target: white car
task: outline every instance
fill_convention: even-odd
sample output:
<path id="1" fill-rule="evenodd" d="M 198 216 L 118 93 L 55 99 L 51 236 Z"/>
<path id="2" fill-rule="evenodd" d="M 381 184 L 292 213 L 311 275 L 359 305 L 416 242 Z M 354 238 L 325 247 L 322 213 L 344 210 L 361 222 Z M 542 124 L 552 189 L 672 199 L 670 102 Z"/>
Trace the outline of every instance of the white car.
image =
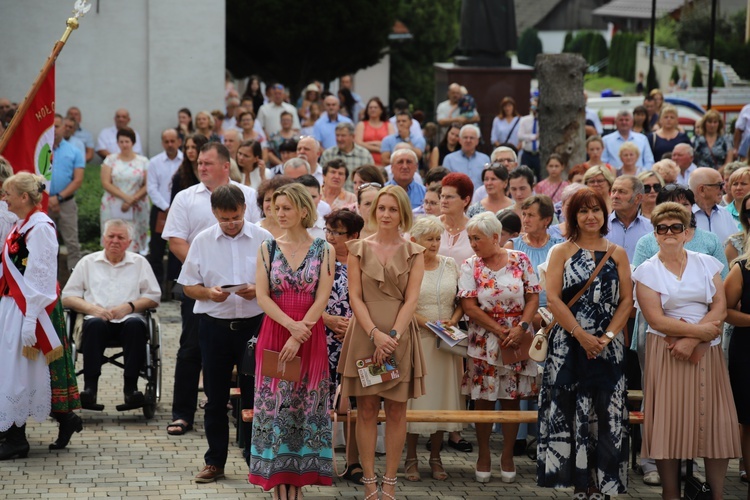
<path id="1" fill-rule="evenodd" d="M 599 116 L 605 131 L 613 131 L 615 128 L 615 120 L 617 113 L 623 110 L 628 110 L 632 113 L 635 107 L 643 104 L 643 96 L 626 96 L 620 97 L 589 98 L 586 107 L 597 112 Z M 679 125 L 687 132 L 692 132 L 695 126 L 696 122 L 700 120 L 705 113 L 704 109 L 699 105 L 691 101 L 685 99 L 670 97 L 666 97 L 665 102 L 674 106 L 678 109 Z"/>

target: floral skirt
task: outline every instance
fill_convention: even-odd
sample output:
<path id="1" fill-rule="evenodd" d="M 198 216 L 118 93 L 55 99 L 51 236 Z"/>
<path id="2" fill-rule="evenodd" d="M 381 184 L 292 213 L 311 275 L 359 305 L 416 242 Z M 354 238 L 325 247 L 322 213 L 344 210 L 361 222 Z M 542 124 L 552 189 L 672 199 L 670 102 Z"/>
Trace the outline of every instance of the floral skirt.
<path id="1" fill-rule="evenodd" d="M 464 375 L 461 388 L 462 394 L 469 395 L 472 400 L 482 400 L 495 401 L 499 399 L 512 400 L 532 397 L 538 394 L 541 377 L 539 373 L 538 366 L 532 359 L 509 365 L 493 365 L 485 360 L 470 357 L 467 361 L 467 369 Z"/>

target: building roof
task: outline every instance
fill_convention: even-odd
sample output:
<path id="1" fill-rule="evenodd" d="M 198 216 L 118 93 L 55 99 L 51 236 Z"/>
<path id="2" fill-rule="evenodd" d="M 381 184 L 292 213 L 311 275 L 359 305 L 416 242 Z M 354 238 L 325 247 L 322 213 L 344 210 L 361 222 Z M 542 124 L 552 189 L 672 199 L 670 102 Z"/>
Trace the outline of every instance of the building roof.
<path id="1" fill-rule="evenodd" d="M 594 10 L 593 14 L 597 16 L 605 17 L 641 19 L 651 19 L 652 0 L 614 0 Z M 673 12 L 684 6 L 685 0 L 656 0 L 656 15 L 657 19 L 665 15 Z"/>
<path id="2" fill-rule="evenodd" d="M 520 35 L 525 29 L 535 26 L 545 19 L 555 7 L 556 7 L 564 0 L 536 0 L 532 1 L 526 0 L 515 0 L 515 9 L 517 33 Z"/>

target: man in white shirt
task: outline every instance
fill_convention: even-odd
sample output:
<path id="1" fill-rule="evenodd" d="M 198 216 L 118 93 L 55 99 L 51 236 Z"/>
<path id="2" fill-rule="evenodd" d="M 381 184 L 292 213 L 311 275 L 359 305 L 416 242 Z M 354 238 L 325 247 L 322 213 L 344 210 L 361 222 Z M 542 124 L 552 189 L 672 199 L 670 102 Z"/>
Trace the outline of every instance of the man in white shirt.
<path id="1" fill-rule="evenodd" d="M 207 483 L 223 477 L 228 453 L 229 430 L 226 403 L 229 396 L 233 366 L 241 367 L 248 340 L 256 340 L 264 313 L 256 301 L 255 289 L 256 261 L 262 241 L 274 238 L 269 232 L 245 220 L 247 205 L 243 192 L 238 185 L 226 184 L 214 189 L 210 196 L 211 209 L 217 223 L 201 231 L 192 242 L 178 280 L 187 296 L 194 299 L 194 314 L 199 317 L 198 333 L 204 376 L 204 388 L 208 401 L 205 407 L 205 427 L 208 449 L 204 456 L 205 466 L 195 478 L 196 482 Z M 239 375 L 242 408 L 252 408 L 254 399 L 253 378 Z M 221 289 L 230 285 L 241 285 L 240 289 L 229 291 Z M 215 256 L 225 256 L 219 260 Z"/>
<path id="2" fill-rule="evenodd" d="M 149 242 L 149 253 L 148 258 L 158 282 L 162 284 L 165 278 L 163 264 L 164 255 L 166 248 L 166 241 L 161 237 L 171 200 L 172 178 L 183 161 L 183 154 L 180 150 L 181 141 L 176 130 L 171 128 L 163 131 L 161 138 L 164 151 L 150 159 L 147 176 L 147 191 L 152 204 L 149 223 L 151 235 Z"/>
<path id="3" fill-rule="evenodd" d="M 537 108 L 538 102 L 536 98 L 531 100 L 530 114 L 522 117 L 519 123 L 518 138 L 522 145 L 521 164 L 529 167 L 534 174 L 536 179 L 540 179 L 541 166 L 540 161 L 540 142 L 538 113 Z"/>
<path id="4" fill-rule="evenodd" d="M 602 140 L 604 148 L 601 158 L 603 162 L 608 163 L 618 170 L 622 167 L 622 161 L 619 154 L 620 147 L 626 142 L 633 142 L 638 148 L 640 153 L 636 165 L 645 169 L 650 170 L 654 162 L 654 157 L 651 148 L 645 135 L 632 131 L 633 123 L 633 117 L 629 110 L 623 110 L 617 113 L 615 120 L 617 130 L 603 137 Z"/>
<path id="5" fill-rule="evenodd" d="M 699 167 L 690 175 L 689 186 L 695 197 L 695 203 L 692 209 L 698 228 L 716 234 L 723 245 L 729 236 L 739 231 L 738 226 L 731 214 L 723 207 L 718 205 L 723 195 L 724 182 L 718 171 L 711 168 Z"/>
<path id="6" fill-rule="evenodd" d="M 448 99 L 439 103 L 436 109 L 436 117 L 439 127 L 439 134 L 438 138 L 442 140 L 446 130 L 449 125 L 454 122 L 458 122 L 461 123 L 460 111 L 458 107 L 458 102 L 461 97 L 461 91 L 459 83 L 451 83 L 448 88 L 447 95 Z"/>
<path id="7" fill-rule="evenodd" d="M 229 180 L 230 163 L 228 150 L 224 145 L 214 142 L 202 146 L 198 161 L 199 184 L 190 187 L 178 193 L 172 202 L 162 234 L 162 238 L 168 241 L 170 250 L 180 261 L 185 262 L 191 243 L 200 232 L 216 223 L 211 207 L 210 199 L 212 191 L 216 188 L 230 183 L 239 187 L 243 192 L 246 204 L 245 219 L 252 223 L 260 220 L 260 212 L 256 202 L 256 191 L 251 188 Z M 181 298 L 182 331 L 175 369 L 174 394 L 172 413 L 172 423 L 167 427 L 167 432 L 172 435 L 181 435 L 192 429 L 197 404 L 198 382 L 201 369 L 201 355 L 198 340 L 198 319 L 193 312 L 194 300 L 186 296 Z"/>
<path id="8" fill-rule="evenodd" d="M 79 261 L 61 294 L 63 305 L 84 315 L 82 349 L 84 364 L 84 389 L 79 396 L 84 409 L 102 410 L 103 406 L 96 404 L 98 386 L 103 354 L 111 339 L 116 339 L 124 346 L 124 403 L 133 409 L 145 404 L 145 397 L 137 388 L 138 377 L 145 360 L 148 328 L 141 312 L 158 306 L 160 299 L 160 288 L 147 260 L 137 253 L 126 251 L 131 242 L 131 229 L 127 222 L 117 219 L 106 221 L 103 240 L 104 250 L 87 255 Z"/>
<path id="9" fill-rule="evenodd" d="M 699 167 L 693 163 L 694 155 L 694 149 L 688 144 L 682 143 L 677 145 L 673 148 L 672 157 L 672 161 L 674 161 L 680 169 L 680 173 L 677 178 L 676 182 L 679 184 L 687 185 L 691 174 Z"/>
<path id="10" fill-rule="evenodd" d="M 284 86 L 280 84 L 275 84 L 270 87 L 271 101 L 261 106 L 257 113 L 257 120 L 263 128 L 265 132 L 265 136 L 269 137 L 281 130 L 281 124 L 280 117 L 282 112 L 286 110 L 292 114 L 293 118 L 293 129 L 299 131 L 300 127 L 299 117 L 296 108 L 292 105 L 283 101 L 284 95 Z"/>
<path id="11" fill-rule="evenodd" d="M 318 181 L 322 186 L 323 182 L 323 171 L 322 167 L 319 163 L 319 159 L 321 155 L 322 151 L 321 145 L 315 138 L 307 136 L 300 139 L 297 144 L 297 157 L 306 160 L 310 167 L 310 172 Z"/>
<path id="12" fill-rule="evenodd" d="M 733 143 L 735 148 L 738 152 L 738 158 L 743 159 L 743 160 L 748 156 L 746 147 L 744 148 L 741 146 L 746 146 L 749 141 L 750 143 L 750 104 L 743 106 L 736 121 Z"/>
<path id="13" fill-rule="evenodd" d="M 131 120 L 128 109 L 121 108 L 116 111 L 114 119 L 114 126 L 103 129 L 99 134 L 96 149 L 97 154 L 103 159 L 110 154 L 119 153 L 120 149 L 117 143 L 117 132 L 122 129 L 128 126 Z M 136 131 L 136 140 L 133 146 L 133 151 L 138 154 L 143 154 L 141 138 Z"/>

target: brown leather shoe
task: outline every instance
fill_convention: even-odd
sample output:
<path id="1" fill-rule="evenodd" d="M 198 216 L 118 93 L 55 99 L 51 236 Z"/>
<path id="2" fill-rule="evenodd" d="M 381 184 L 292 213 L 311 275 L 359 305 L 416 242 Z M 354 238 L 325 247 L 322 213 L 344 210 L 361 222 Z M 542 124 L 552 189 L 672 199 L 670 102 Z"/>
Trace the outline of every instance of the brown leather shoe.
<path id="1" fill-rule="evenodd" d="M 225 477 L 224 468 L 220 468 L 212 465 L 205 465 L 201 472 L 196 475 L 194 479 L 196 483 L 209 483 Z"/>

